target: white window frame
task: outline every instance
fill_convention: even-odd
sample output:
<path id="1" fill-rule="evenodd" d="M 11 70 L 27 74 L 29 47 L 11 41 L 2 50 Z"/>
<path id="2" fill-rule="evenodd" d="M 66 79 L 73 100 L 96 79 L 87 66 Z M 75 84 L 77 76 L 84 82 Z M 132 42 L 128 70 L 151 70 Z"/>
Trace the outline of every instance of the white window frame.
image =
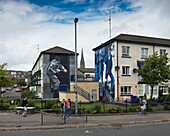
<path id="1" fill-rule="evenodd" d="M 130 66 L 122 66 L 122 75 L 130 75 L 130 70 Z M 124 72 L 123 68 L 124 69 L 125 67 L 125 74 Z M 128 68 L 129 70 L 129 71 L 127 70 Z M 128 74 L 128 72 L 129 72 L 129 73 Z"/>
<path id="2" fill-rule="evenodd" d="M 162 88 L 162 93 L 163 95 L 167 95 L 168 93 L 168 86 L 158 86 Z"/>
<path id="3" fill-rule="evenodd" d="M 131 95 L 132 90 L 132 86 L 121 86 L 121 90 L 120 94 L 123 95 Z M 127 88 L 127 92 L 125 92 L 125 88 Z M 122 92 L 122 90 L 123 90 L 123 91 Z"/>
<path id="4" fill-rule="evenodd" d="M 122 56 L 129 56 L 129 55 L 130 49 L 129 51 L 130 47 L 128 46 L 122 46 Z M 123 49 L 125 49 L 125 52 L 123 52 Z"/>
<path id="5" fill-rule="evenodd" d="M 148 48 L 141 48 L 141 58 L 147 58 L 148 56 Z"/>
<path id="6" fill-rule="evenodd" d="M 162 55 L 166 54 L 166 50 L 164 49 L 160 49 L 160 55 Z"/>

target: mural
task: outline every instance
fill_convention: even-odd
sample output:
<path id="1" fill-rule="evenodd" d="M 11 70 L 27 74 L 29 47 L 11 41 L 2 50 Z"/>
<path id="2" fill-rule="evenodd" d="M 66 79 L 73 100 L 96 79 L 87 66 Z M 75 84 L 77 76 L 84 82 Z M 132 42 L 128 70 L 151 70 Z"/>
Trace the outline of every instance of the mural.
<path id="1" fill-rule="evenodd" d="M 68 85 L 69 83 L 69 56 L 61 55 L 56 55 L 53 54 L 49 55 L 44 55 L 43 67 L 44 69 L 44 98 L 58 98 L 59 96 L 59 89 L 61 85 Z"/>
<path id="2" fill-rule="evenodd" d="M 113 100 L 114 96 L 114 77 L 113 73 L 114 69 L 114 46 L 113 44 L 108 46 L 107 46 L 100 49 L 96 51 L 95 52 L 95 77 L 97 81 L 99 81 L 100 98 L 101 99 L 103 99 L 103 97 L 112 97 Z"/>

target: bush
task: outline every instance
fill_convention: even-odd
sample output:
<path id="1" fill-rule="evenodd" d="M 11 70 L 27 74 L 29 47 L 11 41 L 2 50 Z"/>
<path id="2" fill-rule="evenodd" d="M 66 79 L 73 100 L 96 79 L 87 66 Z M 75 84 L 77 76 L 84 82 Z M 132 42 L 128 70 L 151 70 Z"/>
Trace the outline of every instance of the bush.
<path id="1" fill-rule="evenodd" d="M 166 95 L 166 100 L 169 101 L 170 101 L 170 93 L 168 93 L 167 97 Z"/>
<path id="2" fill-rule="evenodd" d="M 47 109 L 51 109 L 51 107 L 55 104 L 57 103 L 54 101 L 47 101 L 45 107 Z"/>
<path id="3" fill-rule="evenodd" d="M 148 109 L 145 110 L 149 110 L 147 111 L 149 112 L 153 111 L 153 108 L 149 105 L 148 104 Z M 147 106 L 145 107 L 147 108 Z"/>
<path id="4" fill-rule="evenodd" d="M 101 113 L 101 105 L 99 104 L 95 104 L 92 109 L 94 109 L 92 110 L 97 112 L 95 113 Z"/>
<path id="5" fill-rule="evenodd" d="M 166 105 L 164 105 L 164 110 L 170 110 L 170 106 Z"/>
<path id="6" fill-rule="evenodd" d="M 61 108 L 60 104 L 53 104 L 51 107 L 51 109 L 60 109 Z"/>
<path id="7" fill-rule="evenodd" d="M 23 98 L 26 97 L 29 99 L 37 99 L 38 97 L 35 91 L 30 91 L 24 90 L 21 94 L 21 95 Z"/>
<path id="8" fill-rule="evenodd" d="M 3 109 L 5 110 L 9 110 L 10 104 L 8 103 L 3 103 Z"/>
<path id="9" fill-rule="evenodd" d="M 33 101 L 29 101 L 28 99 L 28 107 L 35 107 L 35 103 Z"/>
<path id="10" fill-rule="evenodd" d="M 127 108 L 127 111 L 130 112 L 136 112 L 137 110 L 137 108 L 132 106 L 131 106 Z"/>
<path id="11" fill-rule="evenodd" d="M 116 109 L 117 112 L 122 112 L 122 108 L 118 107 Z"/>
<path id="12" fill-rule="evenodd" d="M 114 113 L 118 110 L 117 109 L 112 107 L 108 107 L 107 109 L 106 107 L 106 112 L 109 113 Z"/>

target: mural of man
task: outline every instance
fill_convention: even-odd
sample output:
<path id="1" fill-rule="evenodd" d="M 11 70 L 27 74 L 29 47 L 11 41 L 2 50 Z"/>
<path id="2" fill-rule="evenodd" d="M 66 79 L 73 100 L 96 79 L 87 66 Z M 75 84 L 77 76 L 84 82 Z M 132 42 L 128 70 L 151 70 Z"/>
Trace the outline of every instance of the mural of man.
<path id="1" fill-rule="evenodd" d="M 67 70 L 68 69 L 64 69 L 66 68 L 61 64 L 60 63 L 61 60 L 60 57 L 56 56 L 55 59 L 54 59 L 47 65 L 47 69 L 46 72 L 49 77 L 51 80 L 53 84 L 53 91 L 55 91 L 59 88 L 60 84 L 60 80 L 58 79 L 57 74 L 61 72 L 65 72 L 66 74 Z"/>
<path id="2" fill-rule="evenodd" d="M 108 48 L 108 53 L 105 58 L 106 70 L 105 81 L 106 79 L 105 83 L 107 84 L 108 80 L 108 74 L 110 76 L 111 80 L 111 88 L 110 93 L 113 93 L 114 85 L 114 77 L 112 73 L 112 60 L 111 47 Z"/>

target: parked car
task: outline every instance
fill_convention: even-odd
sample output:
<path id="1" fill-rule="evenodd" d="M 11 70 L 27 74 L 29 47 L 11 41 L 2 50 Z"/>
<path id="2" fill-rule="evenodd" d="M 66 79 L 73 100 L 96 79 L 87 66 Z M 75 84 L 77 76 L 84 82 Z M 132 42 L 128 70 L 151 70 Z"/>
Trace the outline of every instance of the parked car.
<path id="1" fill-rule="evenodd" d="M 15 92 L 20 92 L 22 90 L 20 88 L 16 88 Z"/>
<path id="2" fill-rule="evenodd" d="M 1 88 L 1 93 L 5 93 L 6 91 L 6 89 L 5 88 Z"/>
<path id="3" fill-rule="evenodd" d="M 12 91 L 13 88 L 12 87 L 8 87 L 9 88 L 5 88 L 7 89 L 5 90 Z"/>

